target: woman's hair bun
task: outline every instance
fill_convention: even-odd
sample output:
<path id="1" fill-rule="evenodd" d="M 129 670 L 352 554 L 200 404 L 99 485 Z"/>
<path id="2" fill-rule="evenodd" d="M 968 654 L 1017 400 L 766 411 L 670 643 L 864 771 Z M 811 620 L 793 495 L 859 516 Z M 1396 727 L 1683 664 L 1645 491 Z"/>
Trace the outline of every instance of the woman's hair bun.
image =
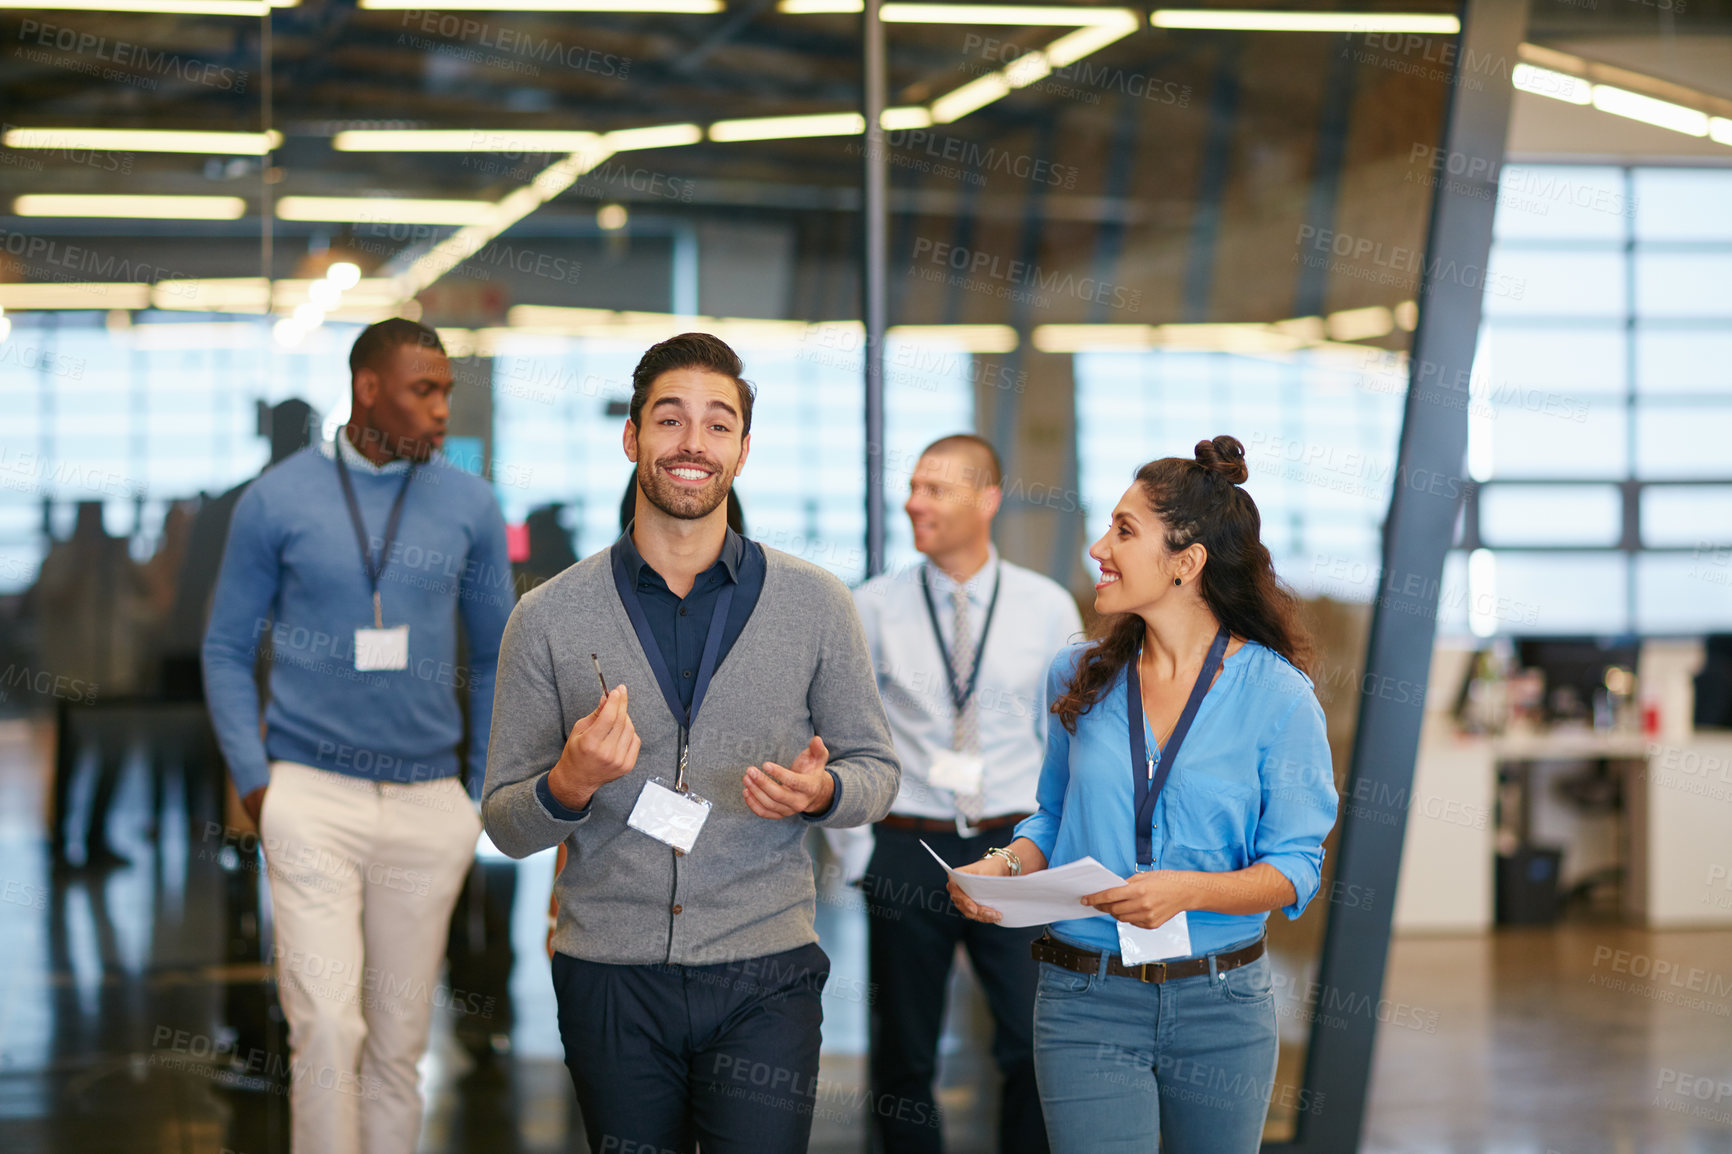
<path id="1" fill-rule="evenodd" d="M 1236 485 L 1244 482 L 1248 476 L 1243 445 L 1238 439 L 1229 435 L 1221 435 L 1197 443 L 1194 454 L 1196 462 L 1204 468 Z"/>

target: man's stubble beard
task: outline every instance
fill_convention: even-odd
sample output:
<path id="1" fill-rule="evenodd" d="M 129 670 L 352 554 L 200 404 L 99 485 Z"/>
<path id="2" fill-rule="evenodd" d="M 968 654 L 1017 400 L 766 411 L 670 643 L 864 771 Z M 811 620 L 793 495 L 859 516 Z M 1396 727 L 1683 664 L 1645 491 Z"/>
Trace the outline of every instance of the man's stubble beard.
<path id="1" fill-rule="evenodd" d="M 640 461 L 637 478 L 639 489 L 656 508 L 671 517 L 684 520 L 696 520 L 707 516 L 725 501 L 731 486 L 732 476 L 721 469 L 717 470 L 710 483 L 700 490 L 694 492 L 678 488 L 656 469 L 654 462 Z"/>

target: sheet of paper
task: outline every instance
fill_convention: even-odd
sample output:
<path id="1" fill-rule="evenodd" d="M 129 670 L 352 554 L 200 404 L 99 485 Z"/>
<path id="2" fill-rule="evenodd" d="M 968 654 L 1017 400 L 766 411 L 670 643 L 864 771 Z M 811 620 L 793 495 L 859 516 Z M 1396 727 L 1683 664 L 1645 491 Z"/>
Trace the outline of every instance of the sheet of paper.
<path id="1" fill-rule="evenodd" d="M 1181 911 L 1165 923 L 1153 929 L 1138 927 L 1122 921 L 1116 923 L 1119 938 L 1121 959 L 1127 966 L 1190 956 L 1192 951 L 1185 911 Z"/>
<path id="2" fill-rule="evenodd" d="M 971 899 L 1000 913 L 1004 927 L 1023 927 L 1092 916 L 1097 912 L 1081 904 L 1080 898 L 1124 884 L 1124 880 L 1090 857 L 1021 877 L 992 877 L 960 873 L 953 869 L 922 840 L 922 845 Z"/>

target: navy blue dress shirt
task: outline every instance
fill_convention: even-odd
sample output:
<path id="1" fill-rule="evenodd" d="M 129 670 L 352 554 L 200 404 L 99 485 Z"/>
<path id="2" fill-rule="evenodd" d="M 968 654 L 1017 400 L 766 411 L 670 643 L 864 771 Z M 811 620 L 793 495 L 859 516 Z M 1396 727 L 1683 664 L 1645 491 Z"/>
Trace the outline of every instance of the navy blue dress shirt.
<path id="1" fill-rule="evenodd" d="M 645 562 L 634 544 L 629 527 L 612 545 L 635 589 L 664 662 L 674 678 L 681 703 L 689 709 L 711 617 L 718 595 L 729 582 L 737 586 L 726 620 L 717 660 L 718 668 L 741 633 L 760 596 L 765 579 L 766 563 L 762 547 L 728 528 L 719 560 L 696 577 L 692 588 L 684 600 L 675 595 L 661 575 Z"/>

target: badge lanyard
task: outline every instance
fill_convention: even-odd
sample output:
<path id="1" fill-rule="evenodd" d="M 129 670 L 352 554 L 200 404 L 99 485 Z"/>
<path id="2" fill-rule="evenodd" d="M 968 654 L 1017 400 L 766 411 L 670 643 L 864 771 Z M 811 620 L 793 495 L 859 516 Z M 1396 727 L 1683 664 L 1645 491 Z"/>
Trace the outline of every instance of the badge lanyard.
<path id="1" fill-rule="evenodd" d="M 1229 636 L 1228 629 L 1221 627 L 1215 637 L 1187 701 L 1164 750 L 1160 751 L 1158 774 L 1156 768 L 1156 757 L 1147 751 L 1144 727 L 1137 657 L 1129 662 L 1127 687 L 1132 776 L 1134 785 L 1137 867 L 1139 871 L 1153 868 L 1152 825 L 1155 803 L 1167 780 L 1186 735 L 1222 661 Z"/>
<path id="2" fill-rule="evenodd" d="M 932 630 L 944 664 L 952 701 L 956 712 L 960 714 L 974 693 L 980 674 L 981 661 L 1002 586 L 1002 562 L 995 572 L 993 595 L 990 599 L 976 651 L 969 680 L 966 686 L 958 685 L 950 650 L 943 639 L 925 565 L 921 569 L 921 586 Z"/>
<path id="3" fill-rule="evenodd" d="M 629 581 L 623 556 L 616 549 L 611 560 L 616 587 L 669 709 L 680 728 L 678 769 L 675 786 L 680 793 L 688 792 L 686 780 L 689 749 L 689 732 L 699 712 L 717 664 L 728 611 L 731 606 L 736 586 L 730 582 L 721 591 L 711 614 L 690 707 L 682 705 L 674 680 L 654 636 L 636 590 Z"/>
<path id="4" fill-rule="evenodd" d="M 334 456 L 341 486 L 360 550 L 364 569 L 370 585 L 374 615 L 374 628 L 383 629 L 381 600 L 379 587 L 399 525 L 407 494 L 417 465 L 411 462 L 389 513 L 380 551 L 376 559 L 371 552 L 361 511 L 343 455 L 343 446 L 336 443 Z M 345 435 L 339 430 L 337 437 Z"/>

